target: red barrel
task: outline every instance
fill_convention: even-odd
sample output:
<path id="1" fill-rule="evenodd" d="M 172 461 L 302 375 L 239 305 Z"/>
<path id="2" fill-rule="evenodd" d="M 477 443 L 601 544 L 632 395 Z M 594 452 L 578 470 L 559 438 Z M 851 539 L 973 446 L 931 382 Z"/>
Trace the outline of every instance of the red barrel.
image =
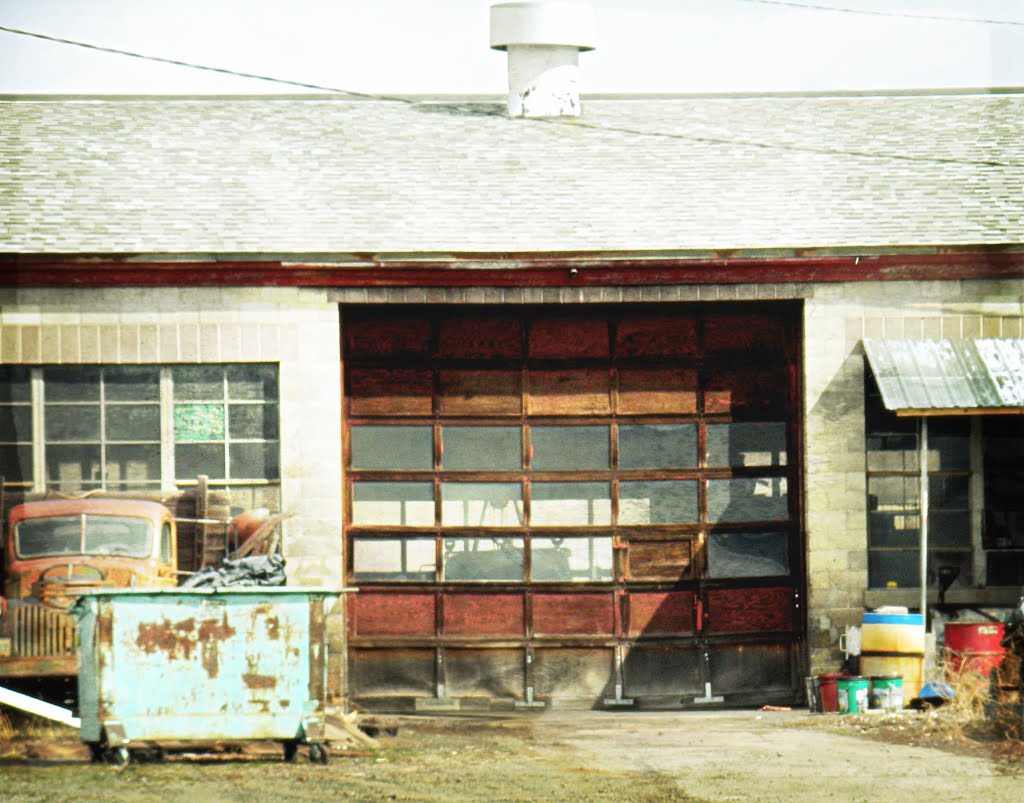
<path id="1" fill-rule="evenodd" d="M 819 684 L 821 704 L 821 711 L 824 713 L 839 713 L 839 704 L 837 684 L 837 679 L 845 676 L 841 673 L 827 673 L 819 675 Z"/>
<path id="2" fill-rule="evenodd" d="M 976 672 L 987 677 L 992 669 L 998 667 L 1006 650 L 999 644 L 1004 632 L 1003 623 L 984 622 L 976 623 L 946 623 L 944 631 L 944 644 L 946 652 L 946 662 L 947 676 L 954 677 L 965 672 Z"/>

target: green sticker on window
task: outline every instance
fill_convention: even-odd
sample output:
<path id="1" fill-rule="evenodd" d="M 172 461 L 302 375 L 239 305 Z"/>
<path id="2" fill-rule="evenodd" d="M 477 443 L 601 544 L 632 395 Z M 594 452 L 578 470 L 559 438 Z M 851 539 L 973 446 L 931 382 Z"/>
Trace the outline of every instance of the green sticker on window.
<path id="1" fill-rule="evenodd" d="M 223 404 L 180 404 L 175 406 L 175 440 L 179 442 L 186 441 L 210 441 L 223 440 L 225 433 Z"/>

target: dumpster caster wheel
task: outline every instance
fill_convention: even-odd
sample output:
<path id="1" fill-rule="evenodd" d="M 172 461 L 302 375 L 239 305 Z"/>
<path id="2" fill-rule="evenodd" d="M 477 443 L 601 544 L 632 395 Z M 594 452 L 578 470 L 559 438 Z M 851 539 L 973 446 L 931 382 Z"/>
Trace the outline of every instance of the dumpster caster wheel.
<path id="1" fill-rule="evenodd" d="M 285 762 L 293 762 L 296 756 L 298 748 L 298 742 L 293 740 L 291 741 L 282 742 L 283 750 L 283 757 Z"/>
<path id="2" fill-rule="evenodd" d="M 102 744 L 98 742 L 89 742 L 87 745 L 89 752 L 91 763 L 101 763 L 104 759 L 104 748 Z"/>
<path id="3" fill-rule="evenodd" d="M 108 748 L 105 753 L 105 757 L 108 763 L 119 769 L 126 767 L 130 761 L 130 753 L 126 747 L 118 747 Z"/>
<path id="4" fill-rule="evenodd" d="M 328 751 L 322 744 L 311 744 L 309 751 L 309 759 L 311 763 L 325 765 L 328 763 Z"/>

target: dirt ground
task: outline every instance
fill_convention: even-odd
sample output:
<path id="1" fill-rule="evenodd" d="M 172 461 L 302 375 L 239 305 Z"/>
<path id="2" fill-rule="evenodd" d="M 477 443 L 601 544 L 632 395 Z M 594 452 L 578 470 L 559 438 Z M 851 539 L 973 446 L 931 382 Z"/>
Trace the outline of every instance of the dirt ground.
<path id="1" fill-rule="evenodd" d="M 133 763 L 123 770 L 92 764 L 71 729 L 18 728 L 0 739 L 0 797 L 6 800 L 150 800 L 171 801 L 286 800 L 519 801 L 766 801 L 873 800 L 1012 801 L 1024 800 L 1024 764 L 1019 743 L 990 740 L 990 734 L 949 727 L 940 712 L 850 717 L 745 710 L 718 712 L 633 712 L 551 711 L 539 714 L 475 717 L 397 717 L 378 722 L 398 729 L 394 736 L 379 735 L 376 746 L 343 745 L 334 751 L 328 766 L 311 765 L 302 754 L 294 764 L 284 764 L 277 745 L 252 745 L 227 754 L 172 756 L 162 763 Z"/>

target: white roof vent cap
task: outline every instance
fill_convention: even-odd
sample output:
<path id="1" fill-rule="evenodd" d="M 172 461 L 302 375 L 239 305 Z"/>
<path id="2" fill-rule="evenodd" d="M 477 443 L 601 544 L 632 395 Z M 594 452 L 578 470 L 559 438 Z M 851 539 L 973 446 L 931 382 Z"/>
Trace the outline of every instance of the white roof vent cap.
<path id="1" fill-rule="evenodd" d="M 510 2 L 491 5 L 490 45 L 494 49 L 507 51 L 509 84 L 508 109 L 512 117 L 541 117 L 578 116 L 581 112 L 578 73 L 578 52 L 595 49 L 596 43 L 596 15 L 591 7 L 577 3 Z"/>

